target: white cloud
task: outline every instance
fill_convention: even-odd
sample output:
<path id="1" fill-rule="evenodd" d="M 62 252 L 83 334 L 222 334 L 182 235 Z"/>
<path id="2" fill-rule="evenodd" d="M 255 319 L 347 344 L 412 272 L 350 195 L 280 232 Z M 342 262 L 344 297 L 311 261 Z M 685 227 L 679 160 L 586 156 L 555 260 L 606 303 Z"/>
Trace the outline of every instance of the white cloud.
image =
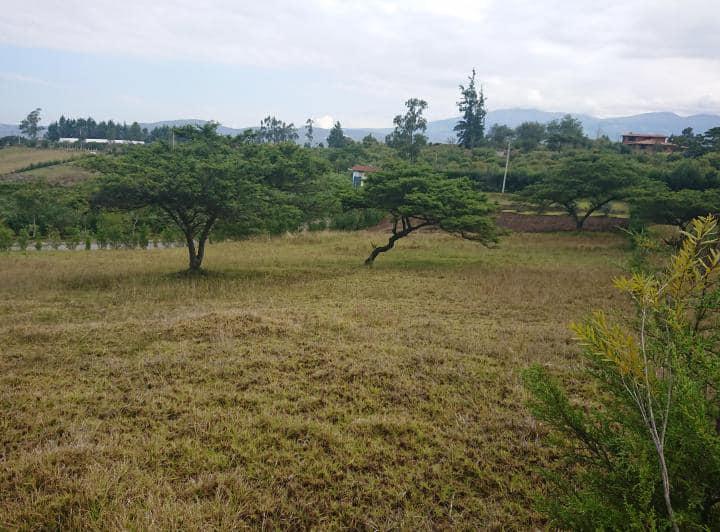
<path id="1" fill-rule="evenodd" d="M 81 0 L 37 0 L 5 6 L 0 23 L 0 43 L 105 54 L 133 55 L 145 58 L 192 60 L 284 70 L 311 68 L 323 72 L 324 90 L 340 90 L 353 96 L 342 116 L 351 125 L 383 125 L 366 123 L 388 115 L 385 108 L 391 100 L 399 110 L 407 97 L 416 96 L 429 100 L 431 119 L 456 115 L 457 86 L 474 66 L 485 86 L 489 107 L 528 106 L 608 115 L 655 110 L 720 112 L 720 103 L 710 95 L 720 94 L 720 32 L 715 28 L 720 17 L 720 2 L 703 0 L 607 0 L 599 4 L 596 0 L 355 0 L 265 0 L 261 2 L 238 2 L 234 0 L 156 0 L 151 3 L 141 0 L 96 0 L 89 4 Z"/>
<path id="2" fill-rule="evenodd" d="M 326 115 L 313 119 L 315 126 L 321 128 L 326 129 L 330 129 L 334 126 L 335 121 L 333 117 L 329 115 Z"/>

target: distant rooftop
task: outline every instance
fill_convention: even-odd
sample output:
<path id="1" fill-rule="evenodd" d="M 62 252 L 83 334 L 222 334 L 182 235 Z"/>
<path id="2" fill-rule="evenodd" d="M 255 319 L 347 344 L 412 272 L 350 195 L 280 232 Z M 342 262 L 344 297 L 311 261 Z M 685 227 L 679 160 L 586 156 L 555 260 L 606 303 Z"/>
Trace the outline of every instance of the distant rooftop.
<path id="1" fill-rule="evenodd" d="M 378 172 L 380 169 L 376 167 L 364 165 L 355 165 L 350 169 L 351 171 L 364 172 Z"/>
<path id="2" fill-rule="evenodd" d="M 634 136 L 645 137 L 662 138 L 666 138 L 669 136 L 665 134 L 653 133 L 645 133 L 627 132 L 629 133 L 624 133 L 623 136 Z"/>

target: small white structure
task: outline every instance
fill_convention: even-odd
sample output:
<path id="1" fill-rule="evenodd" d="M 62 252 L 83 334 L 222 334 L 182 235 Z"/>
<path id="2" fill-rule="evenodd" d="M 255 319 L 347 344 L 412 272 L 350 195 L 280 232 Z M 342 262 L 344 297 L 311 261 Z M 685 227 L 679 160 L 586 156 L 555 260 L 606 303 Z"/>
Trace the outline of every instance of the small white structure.
<path id="1" fill-rule="evenodd" d="M 381 169 L 371 166 L 361 165 L 356 165 L 349 169 L 352 173 L 352 183 L 354 187 L 362 187 L 367 175 L 365 174 L 377 172 Z"/>
<path id="2" fill-rule="evenodd" d="M 129 140 L 115 140 L 101 139 L 89 138 L 83 140 L 79 138 L 69 138 L 60 138 L 58 142 L 62 143 L 71 144 L 83 142 L 83 143 L 106 144 L 145 144 L 145 141 Z"/>

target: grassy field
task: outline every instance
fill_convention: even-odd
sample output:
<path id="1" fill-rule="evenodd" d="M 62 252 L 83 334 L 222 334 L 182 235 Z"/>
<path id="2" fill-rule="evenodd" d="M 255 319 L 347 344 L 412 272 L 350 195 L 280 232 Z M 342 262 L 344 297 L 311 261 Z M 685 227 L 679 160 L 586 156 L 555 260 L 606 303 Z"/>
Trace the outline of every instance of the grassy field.
<path id="1" fill-rule="evenodd" d="M 569 381 L 577 372 L 577 350 L 566 325 L 594 308 L 622 307 L 622 301 L 608 286 L 627 258 L 623 239 L 608 234 L 512 235 L 494 250 L 438 234 L 418 234 L 403 241 L 370 269 L 360 266 L 371 241 L 380 242 L 380 235 L 322 233 L 210 246 L 206 265 L 212 274 L 196 279 L 176 274 L 187 265 L 184 249 L 15 253 L 0 256 L 0 333 L 3 339 L 0 361 L 0 529 L 179 529 L 277 528 L 526 529 L 544 525 L 532 508 L 532 493 L 543 486 L 536 468 L 551 462 L 551 451 L 543 444 L 543 431 L 522 407 L 525 395 L 519 379 L 522 368 L 537 361 Z"/>
<path id="2" fill-rule="evenodd" d="M 83 152 L 59 150 L 55 149 L 43 149 L 19 147 L 0 148 L 0 175 L 9 174 L 26 167 L 35 164 L 58 160 L 67 161 L 78 157 L 84 155 Z"/>
<path id="3" fill-rule="evenodd" d="M 23 172 L 19 174 L 11 174 L 12 178 L 25 180 L 36 179 L 41 179 L 51 184 L 71 185 L 87 179 L 93 176 L 93 173 L 72 163 L 64 163 L 45 167 L 37 168 Z"/>

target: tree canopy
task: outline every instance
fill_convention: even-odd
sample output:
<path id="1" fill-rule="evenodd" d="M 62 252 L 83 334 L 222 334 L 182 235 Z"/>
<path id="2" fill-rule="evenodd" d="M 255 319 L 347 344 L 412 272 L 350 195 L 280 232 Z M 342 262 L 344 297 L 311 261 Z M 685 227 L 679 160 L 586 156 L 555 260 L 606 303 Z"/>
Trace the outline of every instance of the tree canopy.
<path id="1" fill-rule="evenodd" d="M 475 189 L 468 179 L 449 179 L 435 172 L 428 166 L 403 164 L 399 163 L 381 172 L 370 174 L 364 184 L 349 201 L 349 206 L 376 209 L 388 213 L 391 221 L 391 235 L 386 245 L 375 246 L 365 262 L 371 265 L 378 255 L 393 248 L 398 240 L 423 227 L 434 227 L 455 235 L 487 244 L 497 241 L 498 234 L 492 215 L 494 208 L 488 201 L 486 196 Z"/>
<path id="2" fill-rule="evenodd" d="M 39 125 L 41 119 L 40 114 L 41 110 L 40 108 L 36 108 L 28 114 L 26 118 L 21 121 L 19 125 L 19 129 L 22 134 L 28 137 L 34 142 L 37 138 L 39 133 L 44 128 Z"/>
<path id="3" fill-rule="evenodd" d="M 549 149 L 554 150 L 559 150 L 565 148 L 577 148 L 589 146 L 589 139 L 585 136 L 582 124 L 579 120 L 568 114 L 559 120 L 554 120 L 548 123 L 546 127 L 546 143 Z"/>
<path id="4" fill-rule="evenodd" d="M 291 144 L 272 145 L 234 144 L 232 140 L 216 134 L 216 125 L 210 124 L 200 128 L 185 127 L 180 133 L 181 140 L 175 147 L 164 142 L 134 148 L 122 156 L 95 158 L 85 163 L 104 174 L 92 199 L 93 205 L 124 210 L 151 207 L 160 209 L 182 232 L 188 249 L 190 271 L 200 271 L 208 238 L 219 222 L 244 223 L 259 230 L 267 228 L 266 216 L 273 221 L 288 219 L 298 225 L 314 212 L 309 207 L 311 193 L 318 177 L 329 169 L 327 163 L 312 156 L 310 151 Z"/>
<path id="5" fill-rule="evenodd" d="M 524 189 L 521 195 L 544 208 L 554 204 L 559 206 L 575 220 L 577 230 L 582 230 L 584 223 L 591 214 L 613 201 L 625 199 L 637 191 L 650 185 L 637 163 L 620 155 L 603 152 L 577 152 L 563 159 L 556 169 L 550 171 L 539 180 Z"/>
<path id="6" fill-rule="evenodd" d="M 352 143 L 352 140 L 345 136 L 340 122 L 338 120 L 333 126 L 326 140 L 328 148 L 343 148 Z"/>
<path id="7" fill-rule="evenodd" d="M 268 116 L 261 120 L 261 124 L 256 133 L 256 138 L 259 143 L 272 143 L 293 142 L 297 140 L 299 136 L 296 128 L 293 123 L 287 123 L 278 119 L 274 116 Z"/>
<path id="8" fill-rule="evenodd" d="M 515 129 L 515 136 L 516 140 L 514 144 L 521 149 L 525 151 L 530 151 L 537 148 L 544 140 L 546 135 L 546 129 L 545 125 L 538 122 L 524 122 Z"/>
<path id="9" fill-rule="evenodd" d="M 393 121 L 395 125 L 394 131 L 386 137 L 386 144 L 391 147 L 396 149 L 398 153 L 401 157 L 409 160 L 415 162 L 423 146 L 427 144 L 427 138 L 425 135 L 427 128 L 427 120 L 422 116 L 427 107 L 427 102 L 418 98 L 413 98 L 406 101 L 405 105 L 407 109 L 405 115 L 396 115 Z"/>
<path id="10" fill-rule="evenodd" d="M 458 144 L 466 148 L 474 148 L 480 146 L 484 140 L 486 110 L 485 107 L 485 98 L 482 87 L 478 93 L 475 83 L 476 73 L 473 68 L 472 75 L 468 78 L 469 82 L 467 87 L 460 85 L 461 100 L 457 104 L 459 109 L 462 114 L 461 118 L 455 126 L 454 130 L 457 134 Z"/>

